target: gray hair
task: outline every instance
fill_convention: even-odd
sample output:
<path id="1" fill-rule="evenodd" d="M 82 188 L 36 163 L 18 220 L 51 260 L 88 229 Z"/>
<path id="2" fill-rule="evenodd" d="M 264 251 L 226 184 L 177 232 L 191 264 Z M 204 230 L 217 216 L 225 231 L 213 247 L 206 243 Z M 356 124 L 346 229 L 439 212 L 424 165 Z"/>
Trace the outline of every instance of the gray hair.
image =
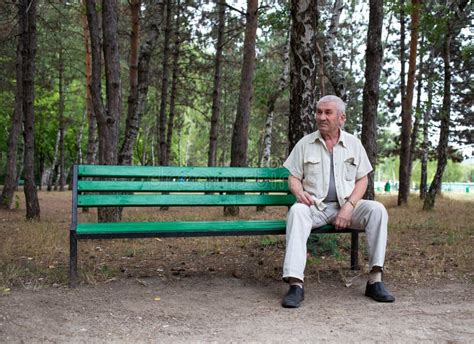
<path id="1" fill-rule="evenodd" d="M 336 107 L 338 114 L 338 115 L 345 114 L 346 105 L 342 99 L 334 95 L 325 95 L 327 96 L 323 96 L 317 103 L 316 108 L 318 108 L 321 103 L 333 102 L 336 103 Z"/>

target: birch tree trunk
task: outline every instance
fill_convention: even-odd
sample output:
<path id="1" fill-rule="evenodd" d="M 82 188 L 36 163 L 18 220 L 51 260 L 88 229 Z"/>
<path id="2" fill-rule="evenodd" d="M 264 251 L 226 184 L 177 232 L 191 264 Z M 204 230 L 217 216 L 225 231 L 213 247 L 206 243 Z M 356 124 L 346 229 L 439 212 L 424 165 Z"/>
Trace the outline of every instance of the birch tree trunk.
<path id="1" fill-rule="evenodd" d="M 132 163 L 133 149 L 139 132 L 141 119 L 145 110 L 147 96 L 149 85 L 149 68 L 152 54 L 156 45 L 157 40 L 160 34 L 161 23 L 164 6 L 164 0 L 158 0 L 152 8 L 147 8 L 144 21 L 145 25 L 143 32 L 147 34 L 144 38 L 142 34 L 138 58 L 137 77 L 137 91 L 136 98 L 129 99 L 129 107 L 127 115 L 125 132 L 124 137 L 124 141 L 119 154 L 119 163 L 123 165 L 129 165 Z"/>
<path id="2" fill-rule="evenodd" d="M 318 20 L 317 2 L 312 0 L 291 0 L 291 16 L 292 24 L 290 38 L 290 104 L 289 127 L 289 150 L 291 151 L 296 143 L 305 135 L 314 131 L 315 127 L 315 101 L 314 92 L 316 85 L 317 72 L 315 55 Z"/>
<path id="3" fill-rule="evenodd" d="M 260 167 L 270 167 L 270 162 L 272 141 L 273 121 L 275 104 L 278 99 L 282 94 L 288 85 L 289 75 L 289 39 L 285 45 L 283 64 L 284 68 L 281 76 L 279 82 L 277 90 L 272 94 L 270 96 L 267 102 L 267 116 L 265 126 L 265 132 L 263 142 L 264 147 Z"/>
<path id="4" fill-rule="evenodd" d="M 12 204 L 14 193 L 17 188 L 18 174 L 17 162 L 19 134 L 20 134 L 22 128 L 23 114 L 23 96 L 22 57 L 22 51 L 23 51 L 21 35 L 22 33 L 20 28 L 17 44 L 16 57 L 16 79 L 15 102 L 15 107 L 11 119 L 11 124 L 7 143 L 7 159 L 5 180 L 1 196 L 0 197 L 0 207 L 6 209 L 10 209 Z"/>
<path id="5" fill-rule="evenodd" d="M 335 0 L 334 2 L 330 24 L 327 35 L 326 36 L 323 53 L 323 62 L 325 69 L 325 75 L 328 79 L 334 89 L 335 95 L 346 101 L 347 96 L 346 93 L 346 81 L 343 73 L 338 68 L 338 57 L 335 50 L 335 44 L 336 42 L 340 16 L 344 7 L 343 0 Z"/>
<path id="6" fill-rule="evenodd" d="M 218 132 L 220 116 L 221 85 L 222 63 L 225 23 L 225 10 L 226 0 L 216 0 L 216 6 L 218 11 L 217 34 L 217 38 L 215 48 L 216 49 L 214 67 L 214 81 L 213 85 L 212 108 L 211 123 L 209 139 L 208 166 L 216 166 L 217 158 L 217 148 Z"/>
<path id="7" fill-rule="evenodd" d="M 83 164 L 84 158 L 83 159 L 82 140 L 84 132 L 84 127 L 87 123 L 87 111 L 84 111 L 83 114 L 78 130 L 76 134 L 76 140 L 75 144 L 76 150 L 76 156 L 75 161 L 79 164 Z M 73 168 L 72 170 L 73 165 L 71 165 L 71 169 L 70 170 L 69 175 L 72 175 Z M 72 186 L 70 183 L 68 189 L 72 191 Z"/>
<path id="8" fill-rule="evenodd" d="M 247 166 L 248 132 L 249 121 L 253 91 L 253 77 L 255 69 L 256 45 L 256 37 L 258 21 L 258 0 L 247 0 L 246 24 L 243 51 L 243 59 L 242 63 L 239 96 L 236 116 L 233 128 L 231 147 L 231 166 L 238 167 Z M 239 214 L 239 207 L 224 207 L 224 214 L 234 216 Z"/>
<path id="9" fill-rule="evenodd" d="M 412 127 L 412 109 L 414 89 L 416 66 L 417 45 L 419 20 L 420 0 L 412 0 L 411 25 L 411 37 L 410 46 L 409 65 L 406 89 L 406 95 L 403 99 L 402 104 L 402 119 L 401 136 L 400 159 L 399 182 L 398 205 L 406 204 L 408 200 L 408 196 L 410 192 L 410 173 L 409 169 L 410 165 L 410 142 Z"/>
<path id="10" fill-rule="evenodd" d="M 272 94 L 270 96 L 267 103 L 267 114 L 264 133 L 263 140 L 263 149 L 262 156 L 260 160 L 260 167 L 270 167 L 270 163 L 272 142 L 273 122 L 275 105 L 277 100 L 281 95 L 285 89 L 288 85 L 289 75 L 289 39 L 288 39 L 284 49 L 284 53 L 283 64 L 284 68 L 282 74 L 280 78 L 278 87 L 276 91 Z M 264 206 L 257 206 L 257 211 L 264 211 L 266 207 Z"/>
<path id="11" fill-rule="evenodd" d="M 379 93 L 379 81 L 382 67 L 383 57 L 382 37 L 383 15 L 383 0 L 370 0 L 370 7 L 365 66 L 365 82 L 363 92 L 363 119 L 361 140 L 372 165 L 375 169 L 377 162 L 377 113 Z M 373 200 L 375 195 L 374 192 L 374 171 L 368 175 L 368 186 L 363 199 Z"/>
<path id="12" fill-rule="evenodd" d="M 24 173 L 25 179 L 24 190 L 26 201 L 26 218 L 32 220 L 40 220 L 40 207 L 36 188 L 35 177 L 35 161 L 34 157 L 35 147 L 35 138 L 34 134 L 35 118 L 34 106 L 35 92 L 34 86 L 35 70 L 36 42 L 36 9 L 37 1 L 20 0 L 19 7 L 19 18 L 21 31 L 22 47 L 22 68 L 23 86 L 22 99 L 23 103 L 24 139 L 25 144 L 24 157 Z"/>

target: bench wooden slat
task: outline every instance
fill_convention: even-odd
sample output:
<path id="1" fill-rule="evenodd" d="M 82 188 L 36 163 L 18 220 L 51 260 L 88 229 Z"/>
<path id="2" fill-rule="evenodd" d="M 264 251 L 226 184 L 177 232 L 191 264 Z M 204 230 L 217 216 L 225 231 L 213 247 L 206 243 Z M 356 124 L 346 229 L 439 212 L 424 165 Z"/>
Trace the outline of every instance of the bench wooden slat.
<path id="1" fill-rule="evenodd" d="M 125 181 L 121 180 L 115 181 L 94 181 L 82 180 L 78 182 L 78 191 L 83 192 L 87 191 L 91 192 L 96 191 L 130 192 L 134 191 L 149 192 L 171 192 L 175 191 L 186 192 L 220 192 L 231 191 L 254 192 L 288 192 L 288 183 L 283 181 L 267 182 L 212 182 L 208 181 L 202 182 L 174 181 Z"/>
<path id="2" fill-rule="evenodd" d="M 78 207 L 99 207 L 122 206 L 208 206 L 231 205 L 239 206 L 274 205 L 292 205 L 295 201 L 294 195 L 239 195 L 235 194 L 227 195 L 221 195 L 171 194 L 167 195 L 151 194 L 111 194 L 89 195 L 78 195 Z"/>
<path id="3" fill-rule="evenodd" d="M 195 178 L 199 177 L 208 178 L 248 178 L 271 179 L 287 179 L 289 173 L 286 168 L 260 168 L 238 167 L 183 167 L 161 166 L 117 166 L 97 165 L 78 165 L 78 177 L 99 177 L 122 178 L 137 178 L 141 177 L 146 178 L 174 177 L 179 178 Z"/>
<path id="4" fill-rule="evenodd" d="M 193 233 L 208 233 L 209 236 L 220 234 L 227 232 L 241 232 L 244 236 L 246 232 L 253 232 L 257 231 L 263 234 L 268 231 L 277 232 L 280 234 L 285 234 L 286 221 L 282 220 L 254 220 L 252 221 L 208 221 L 154 222 L 132 222 L 110 223 L 84 223 L 78 225 L 76 231 L 78 235 L 123 234 L 152 233 L 158 236 L 162 235 L 173 236 L 173 234 L 180 237 L 182 233 L 192 234 Z M 332 225 L 325 225 L 314 230 L 315 233 L 328 233 L 336 231 Z"/>

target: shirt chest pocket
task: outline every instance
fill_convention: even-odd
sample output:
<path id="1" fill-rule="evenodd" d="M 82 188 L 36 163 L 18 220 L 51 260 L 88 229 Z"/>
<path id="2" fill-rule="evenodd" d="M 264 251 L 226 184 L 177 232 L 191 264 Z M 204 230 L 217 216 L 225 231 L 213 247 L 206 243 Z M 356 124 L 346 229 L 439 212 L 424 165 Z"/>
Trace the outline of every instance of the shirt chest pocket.
<path id="1" fill-rule="evenodd" d="M 322 171 L 321 160 L 317 158 L 311 157 L 309 157 L 304 159 L 304 177 L 305 179 L 309 184 L 316 185 L 318 180 L 321 178 Z"/>
<path id="2" fill-rule="evenodd" d="M 345 159 L 344 164 L 344 174 L 345 180 L 350 181 L 351 181 L 355 180 L 358 166 L 357 165 L 354 158 L 352 157 Z"/>

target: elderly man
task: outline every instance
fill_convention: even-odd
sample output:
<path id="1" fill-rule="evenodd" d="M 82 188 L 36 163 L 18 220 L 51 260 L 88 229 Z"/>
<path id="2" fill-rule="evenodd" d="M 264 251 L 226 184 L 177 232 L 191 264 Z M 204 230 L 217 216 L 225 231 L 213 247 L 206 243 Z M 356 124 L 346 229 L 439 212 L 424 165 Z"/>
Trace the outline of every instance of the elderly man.
<path id="1" fill-rule="evenodd" d="M 376 201 L 362 200 L 368 184 L 368 174 L 373 170 L 365 150 L 358 139 L 341 129 L 346 119 L 344 102 L 337 96 L 325 96 L 318 101 L 316 116 L 317 131 L 304 137 L 297 143 L 284 164 L 291 174 L 288 180 L 290 189 L 298 201 L 291 208 L 288 214 L 286 233 L 286 248 L 283 272 L 283 279 L 291 285 L 282 302 L 283 307 L 294 308 L 299 307 L 304 298 L 303 284 L 307 253 L 306 244 L 312 228 L 319 227 L 326 224 L 333 224 L 336 229 L 351 228 L 365 229 L 369 259 L 369 279 L 366 286 L 365 295 L 379 302 L 392 302 L 396 299 L 386 290 L 382 281 L 382 272 L 386 248 L 388 215 L 383 205 Z"/>

